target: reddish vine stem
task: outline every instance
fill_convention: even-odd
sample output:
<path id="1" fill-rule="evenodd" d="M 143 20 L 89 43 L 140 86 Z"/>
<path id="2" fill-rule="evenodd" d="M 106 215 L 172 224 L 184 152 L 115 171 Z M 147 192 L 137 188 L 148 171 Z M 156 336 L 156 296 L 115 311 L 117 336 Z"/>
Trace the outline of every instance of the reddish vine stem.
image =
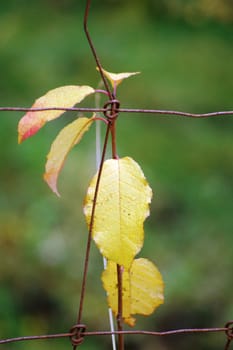
<path id="1" fill-rule="evenodd" d="M 112 146 L 112 155 L 113 159 L 118 159 L 117 151 L 116 136 L 116 120 L 112 120 L 114 121 L 110 122 L 111 124 L 111 130 Z"/>
<path id="2" fill-rule="evenodd" d="M 112 155 L 113 159 L 118 159 L 117 150 L 116 131 L 116 123 L 118 115 L 118 109 L 120 104 L 118 100 L 114 99 L 115 100 L 110 101 L 105 104 L 105 106 L 111 105 L 111 109 L 109 113 L 108 109 L 105 113 L 105 115 L 110 124 L 111 135 L 112 141 Z"/>
<path id="3" fill-rule="evenodd" d="M 118 264 L 117 265 L 117 276 L 118 296 L 118 307 L 117 322 L 118 332 L 119 330 L 118 337 L 118 346 L 119 350 L 124 350 L 124 333 L 122 333 L 123 329 L 123 277 L 123 267 Z"/>
<path id="4" fill-rule="evenodd" d="M 105 114 L 106 119 L 109 121 L 110 129 L 111 133 L 112 149 L 112 158 L 114 159 L 118 159 L 117 151 L 116 132 L 116 123 L 118 115 L 117 109 L 118 109 L 120 104 L 118 100 L 114 99 L 115 100 L 109 101 L 107 102 L 104 107 L 111 106 L 110 111 L 106 111 Z M 118 305 L 117 322 L 117 327 L 119 332 L 123 331 L 123 267 L 118 264 L 117 264 L 116 268 L 117 278 L 118 300 Z M 124 337 L 123 333 L 119 333 L 118 336 L 118 349 L 120 350 L 124 350 Z M 116 89 L 115 87 L 113 94 L 116 95 Z"/>
<path id="5" fill-rule="evenodd" d="M 123 331 L 123 267 L 118 264 L 117 265 L 117 275 L 118 297 L 118 308 L 117 321 L 117 325 L 118 331 Z M 116 123 L 118 115 L 116 111 L 117 104 L 113 102 L 112 107 L 111 118 L 112 118 L 110 122 L 111 127 L 112 149 L 112 155 L 113 159 L 118 159 L 117 151 L 116 130 Z M 120 332 L 118 335 L 118 349 L 120 350 L 124 350 L 124 335 Z"/>

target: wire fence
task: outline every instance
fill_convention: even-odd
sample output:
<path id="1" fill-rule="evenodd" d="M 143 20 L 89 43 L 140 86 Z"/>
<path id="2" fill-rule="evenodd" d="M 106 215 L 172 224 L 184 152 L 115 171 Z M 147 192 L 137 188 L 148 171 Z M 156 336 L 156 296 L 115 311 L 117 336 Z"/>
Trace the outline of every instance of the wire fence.
<path id="1" fill-rule="evenodd" d="M 233 320 L 227 321 L 223 327 L 201 328 L 186 328 L 161 331 L 132 330 L 126 331 L 120 328 L 115 331 L 87 331 L 87 326 L 82 323 L 82 312 L 85 293 L 89 256 L 91 241 L 91 235 L 93 224 L 96 199 L 95 197 L 93 208 L 92 219 L 89 230 L 89 234 L 86 251 L 80 301 L 78 312 L 77 322 L 67 333 L 63 333 L 14 337 L 6 339 L 0 339 L 0 345 L 5 344 L 19 342 L 65 338 L 69 338 L 74 350 L 81 345 L 86 337 L 117 335 L 119 336 L 126 335 L 143 335 L 157 337 L 185 334 L 218 333 L 225 333 L 225 339 L 224 350 L 228 350 L 233 338 Z M 94 58 L 99 70 L 100 76 L 108 94 L 109 100 L 102 108 L 82 108 L 78 107 L 66 108 L 56 106 L 47 108 L 8 107 L 0 107 L 0 112 L 34 112 L 55 110 L 59 110 L 69 112 L 86 112 L 103 113 L 103 114 L 108 125 L 103 148 L 102 157 L 100 164 L 95 194 L 97 197 L 98 189 L 98 182 L 100 179 L 107 145 L 110 126 L 113 120 L 117 118 L 120 113 L 172 116 L 177 116 L 191 118 L 210 118 L 222 116 L 233 116 L 233 111 L 219 111 L 207 113 L 194 113 L 170 110 L 130 108 L 121 108 L 120 103 L 112 92 L 104 75 L 101 63 L 88 30 L 88 17 L 90 9 L 91 0 L 87 0 L 84 18 L 84 30 Z M 118 349 L 123 349 L 123 346 Z"/>

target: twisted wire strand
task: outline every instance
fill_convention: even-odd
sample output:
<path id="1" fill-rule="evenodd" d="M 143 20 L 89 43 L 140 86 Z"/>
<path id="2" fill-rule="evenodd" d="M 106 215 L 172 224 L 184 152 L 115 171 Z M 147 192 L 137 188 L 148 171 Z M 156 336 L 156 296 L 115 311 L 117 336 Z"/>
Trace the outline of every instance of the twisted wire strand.
<path id="1" fill-rule="evenodd" d="M 136 335 L 142 335 L 155 336 L 162 337 L 172 335 L 187 334 L 210 333 L 225 333 L 228 340 L 232 341 L 233 337 L 233 320 L 226 323 L 225 327 L 201 328 L 191 328 L 179 329 L 164 331 L 148 331 L 142 330 L 112 331 L 86 331 L 85 329 L 85 325 L 76 325 L 71 328 L 75 331 L 64 333 L 41 335 L 26 336 L 4 339 L 0 339 L 0 345 L 3 344 L 17 342 L 25 341 L 44 340 L 63 338 L 70 338 L 76 335 L 76 328 L 84 329 L 82 333 L 82 337 L 91 336 L 102 336 L 115 334 Z"/>
<path id="2" fill-rule="evenodd" d="M 147 114 L 151 114 L 173 116 L 178 116 L 192 118 L 205 118 L 225 116 L 233 116 L 233 111 L 220 111 L 205 113 L 194 113 L 179 111 L 172 110 L 154 109 L 129 108 L 118 108 L 115 110 L 119 113 L 126 113 Z M 107 108 L 100 108 L 78 107 L 71 107 L 67 108 L 63 107 L 59 107 L 54 106 L 54 107 L 35 108 L 21 107 L 0 107 L 0 112 L 29 112 L 51 111 L 56 110 L 60 110 L 66 112 L 100 112 L 105 113 L 110 110 Z"/>

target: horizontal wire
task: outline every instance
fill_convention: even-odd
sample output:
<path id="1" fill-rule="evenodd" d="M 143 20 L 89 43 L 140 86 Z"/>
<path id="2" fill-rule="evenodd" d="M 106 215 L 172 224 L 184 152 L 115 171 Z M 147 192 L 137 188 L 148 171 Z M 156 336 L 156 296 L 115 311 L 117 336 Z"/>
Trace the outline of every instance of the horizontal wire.
<path id="1" fill-rule="evenodd" d="M 3 344 L 16 342 L 38 340 L 56 339 L 60 338 L 64 338 L 69 337 L 73 335 L 72 333 L 61 333 L 59 334 L 41 335 L 17 337 L 16 338 L 0 339 L 0 344 Z"/>
<path id="2" fill-rule="evenodd" d="M 182 329 L 172 330 L 159 332 L 151 331 L 136 330 L 122 331 L 101 331 L 83 332 L 81 336 L 101 336 L 117 334 L 134 335 L 140 335 L 161 336 L 176 335 L 180 334 L 195 333 L 206 333 L 225 332 L 229 331 L 229 327 L 222 327 L 220 328 L 202 328 Z M 4 339 L 0 340 L 0 344 L 3 344 L 15 342 L 35 340 L 44 340 L 71 337 L 75 334 L 73 333 L 60 333 L 58 334 L 53 334 L 33 336 L 27 336 L 12 338 Z"/>
<path id="3" fill-rule="evenodd" d="M 143 335 L 160 336 L 164 336 L 181 334 L 190 333 L 204 333 L 225 332 L 229 329 L 224 327 L 222 328 L 212 328 L 182 329 L 172 330 L 159 332 L 151 331 L 136 330 L 122 331 L 115 331 L 113 332 L 109 331 L 105 331 L 85 332 L 83 334 L 83 336 L 98 336 L 115 334 L 136 335 Z"/>
<path id="4" fill-rule="evenodd" d="M 117 112 L 130 113 L 145 113 L 152 114 L 171 115 L 182 116 L 186 117 L 197 118 L 204 118 L 217 116 L 232 115 L 233 117 L 233 111 L 221 111 L 206 113 L 192 113 L 179 111 L 169 110 L 165 110 L 145 109 L 134 109 L 122 108 L 117 110 L 119 111 Z"/>
<path id="5" fill-rule="evenodd" d="M 23 112 L 30 112 L 51 111 L 55 111 L 57 110 L 67 112 L 77 111 L 80 112 L 104 112 L 107 110 L 103 108 L 97 108 L 73 107 L 51 107 L 37 108 L 19 107 L 0 107 L 0 112 L 3 111 L 7 111 L 12 112 L 16 111 Z"/>
<path id="6" fill-rule="evenodd" d="M 194 118 L 205 118 L 217 116 L 224 116 L 233 115 L 233 111 L 221 111 L 206 113 L 193 113 L 178 111 L 171 110 L 149 109 L 143 109 L 137 108 L 139 109 L 129 108 L 119 108 L 116 113 L 140 113 L 151 114 L 180 116 Z M 49 111 L 58 110 L 68 112 L 73 112 L 71 111 L 80 112 L 101 112 L 105 113 L 109 110 L 106 108 L 70 107 L 71 108 L 61 107 L 52 107 L 38 108 L 16 107 L 0 107 L 0 112 L 6 111 L 7 112 L 32 112 Z"/>

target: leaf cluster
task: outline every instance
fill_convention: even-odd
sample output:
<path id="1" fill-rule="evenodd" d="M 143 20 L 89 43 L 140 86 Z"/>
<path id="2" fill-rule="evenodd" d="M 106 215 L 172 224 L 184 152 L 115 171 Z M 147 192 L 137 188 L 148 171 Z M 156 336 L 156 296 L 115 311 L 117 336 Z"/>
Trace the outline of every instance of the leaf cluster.
<path id="1" fill-rule="evenodd" d="M 132 315 L 137 314 L 147 315 L 152 313 L 156 307 L 163 303 L 163 278 L 155 265 L 146 259 L 134 259 L 140 251 L 144 241 L 144 233 L 143 224 L 149 213 L 149 206 L 152 196 L 152 192 L 139 165 L 131 157 L 119 158 L 114 155 L 114 159 L 105 160 L 100 169 L 90 182 L 84 204 L 84 212 L 91 235 L 101 253 L 108 260 L 107 267 L 102 276 L 103 285 L 107 293 L 109 305 L 117 317 L 120 311 L 119 304 L 124 305 L 120 315 L 126 323 L 133 326 L 136 320 Z M 59 196 L 57 188 L 57 180 L 66 158 L 72 147 L 79 143 L 85 133 L 97 118 L 94 114 L 92 118 L 80 117 L 62 129 L 52 144 L 47 160 L 44 178 L 52 190 Z M 96 91 L 89 86 L 64 86 L 50 91 L 35 101 L 33 108 L 46 108 L 55 106 L 60 108 L 71 107 L 80 102 L 86 97 Z M 33 112 L 29 111 L 20 121 L 18 127 L 19 143 L 38 132 L 46 123 L 61 116 L 62 110 L 55 110 Z M 110 73 L 103 69 L 103 74 L 109 79 L 115 96 L 118 85 L 125 79 L 139 73 Z M 106 117 L 105 123 L 113 129 L 115 125 L 111 118 Z M 117 272 L 121 270 L 121 277 Z M 109 94 L 103 90 L 103 94 Z"/>

